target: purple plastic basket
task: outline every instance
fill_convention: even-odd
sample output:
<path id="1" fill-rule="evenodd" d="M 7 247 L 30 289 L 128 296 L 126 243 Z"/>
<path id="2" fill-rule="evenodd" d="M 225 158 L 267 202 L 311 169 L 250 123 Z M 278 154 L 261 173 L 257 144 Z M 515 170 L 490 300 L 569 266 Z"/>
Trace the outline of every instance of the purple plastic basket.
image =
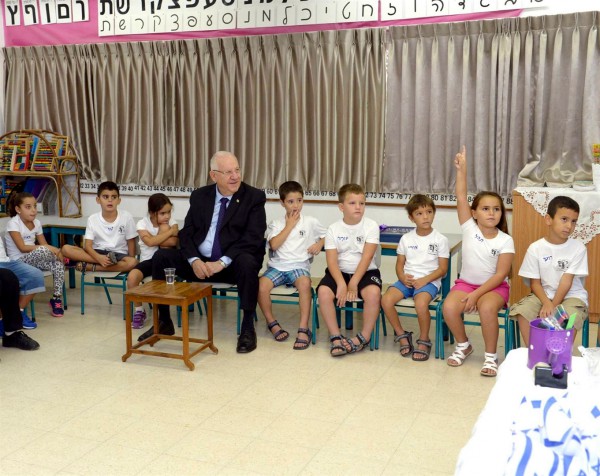
<path id="1" fill-rule="evenodd" d="M 572 330 L 560 331 L 555 331 L 538 327 L 539 323 L 542 320 L 538 318 L 530 322 L 530 335 L 528 353 L 528 368 L 532 369 L 536 364 L 541 362 L 546 363 L 550 363 L 550 353 L 547 347 L 547 338 L 553 336 L 560 334 L 565 334 L 565 339 L 567 344 L 562 352 L 558 354 L 556 362 L 566 365 L 569 372 L 571 371 L 572 351 L 574 333 Z"/>

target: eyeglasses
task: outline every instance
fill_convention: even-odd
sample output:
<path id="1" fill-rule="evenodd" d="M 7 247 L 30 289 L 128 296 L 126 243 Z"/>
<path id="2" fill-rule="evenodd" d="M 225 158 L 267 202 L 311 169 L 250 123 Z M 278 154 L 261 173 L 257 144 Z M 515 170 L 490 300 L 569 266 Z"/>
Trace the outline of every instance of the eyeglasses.
<path id="1" fill-rule="evenodd" d="M 222 171 L 215 169 L 211 170 L 214 172 L 217 172 L 223 174 L 226 178 L 230 178 L 235 175 L 239 175 L 242 173 L 241 172 L 240 168 L 236 168 L 236 169 L 228 171 Z"/>

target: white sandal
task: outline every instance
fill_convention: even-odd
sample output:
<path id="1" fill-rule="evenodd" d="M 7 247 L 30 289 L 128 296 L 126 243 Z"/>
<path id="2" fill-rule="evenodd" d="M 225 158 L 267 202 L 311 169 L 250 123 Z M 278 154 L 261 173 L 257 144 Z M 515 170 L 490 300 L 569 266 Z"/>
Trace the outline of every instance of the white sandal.
<path id="1" fill-rule="evenodd" d="M 491 354 L 486 352 L 483 366 L 479 374 L 486 377 L 496 377 L 498 369 L 497 354 Z M 486 372 L 483 370 L 492 371 L 490 372 Z"/>
<path id="2" fill-rule="evenodd" d="M 473 348 L 469 343 L 466 349 L 460 348 L 459 345 L 456 346 L 456 347 L 453 353 L 448 357 L 447 361 L 447 365 L 453 367 L 457 367 L 462 365 L 467 357 L 473 352 Z M 466 351 L 470 346 L 470 349 L 467 353 Z"/>

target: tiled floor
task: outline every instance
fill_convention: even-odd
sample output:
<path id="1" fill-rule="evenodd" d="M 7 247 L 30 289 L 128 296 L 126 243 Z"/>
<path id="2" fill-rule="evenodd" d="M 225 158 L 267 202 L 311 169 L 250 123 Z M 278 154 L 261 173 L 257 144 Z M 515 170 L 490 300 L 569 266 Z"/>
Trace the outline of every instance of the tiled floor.
<path id="1" fill-rule="evenodd" d="M 239 475 L 256 474 L 339 474 L 432 475 L 453 474 L 458 453 L 468 439 L 472 427 L 495 381 L 478 376 L 483 354 L 480 330 L 472 327 L 470 335 L 476 351 L 461 368 L 451 368 L 436 359 L 420 364 L 401 358 L 391 338 L 382 338 L 382 349 L 334 359 L 329 356 L 325 330 L 319 332 L 317 345 L 305 351 L 292 351 L 292 340 L 276 344 L 261 321 L 258 327 L 258 350 L 248 355 L 235 354 L 235 308 L 233 302 L 215 301 L 215 338 L 220 354 L 203 353 L 193 359 L 197 369 L 191 373 L 179 360 L 133 355 L 125 364 L 120 361 L 126 345 L 120 304 L 109 306 L 100 290 L 86 290 L 86 316 L 80 316 L 78 292 L 69 292 L 70 307 L 62 319 L 52 318 L 44 303 L 45 295 L 36 298 L 39 328 L 28 333 L 42 344 L 40 350 L 32 353 L 0 348 L 0 474 L 103 474 L 157 474 L 164 475 L 211 474 Z M 290 332 L 297 324 L 296 307 L 278 306 L 280 320 Z M 203 333 L 205 321 L 194 314 L 192 332 Z M 159 349 L 174 348 L 175 343 L 159 343 Z M 415 331 L 417 320 L 410 320 L 406 327 Z"/>

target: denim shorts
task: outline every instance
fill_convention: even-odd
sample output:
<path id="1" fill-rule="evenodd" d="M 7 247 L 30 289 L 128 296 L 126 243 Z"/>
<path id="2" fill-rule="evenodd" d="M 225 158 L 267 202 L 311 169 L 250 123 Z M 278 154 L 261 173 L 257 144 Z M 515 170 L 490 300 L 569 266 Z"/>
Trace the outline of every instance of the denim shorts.
<path id="1" fill-rule="evenodd" d="M 289 271 L 280 271 L 274 268 L 269 267 L 262 277 L 265 277 L 272 281 L 274 286 L 275 287 L 283 285 L 289 286 L 293 286 L 296 280 L 302 276 L 306 276 L 310 278 L 310 274 L 307 270 L 303 269 L 296 269 Z"/>
<path id="2" fill-rule="evenodd" d="M 402 282 L 398 280 L 392 286 L 398 289 L 403 294 L 404 298 L 413 298 L 417 294 L 424 292 L 428 293 L 432 299 L 436 297 L 438 293 L 438 288 L 434 284 L 430 283 L 418 289 L 406 287 Z"/>
<path id="3" fill-rule="evenodd" d="M 43 292 L 46 290 L 44 282 L 44 276 L 42 271 L 21 261 L 8 261 L 6 262 L 0 262 L 0 268 L 7 269 L 13 272 L 17 277 L 19 282 L 21 295 L 28 295 Z"/>

